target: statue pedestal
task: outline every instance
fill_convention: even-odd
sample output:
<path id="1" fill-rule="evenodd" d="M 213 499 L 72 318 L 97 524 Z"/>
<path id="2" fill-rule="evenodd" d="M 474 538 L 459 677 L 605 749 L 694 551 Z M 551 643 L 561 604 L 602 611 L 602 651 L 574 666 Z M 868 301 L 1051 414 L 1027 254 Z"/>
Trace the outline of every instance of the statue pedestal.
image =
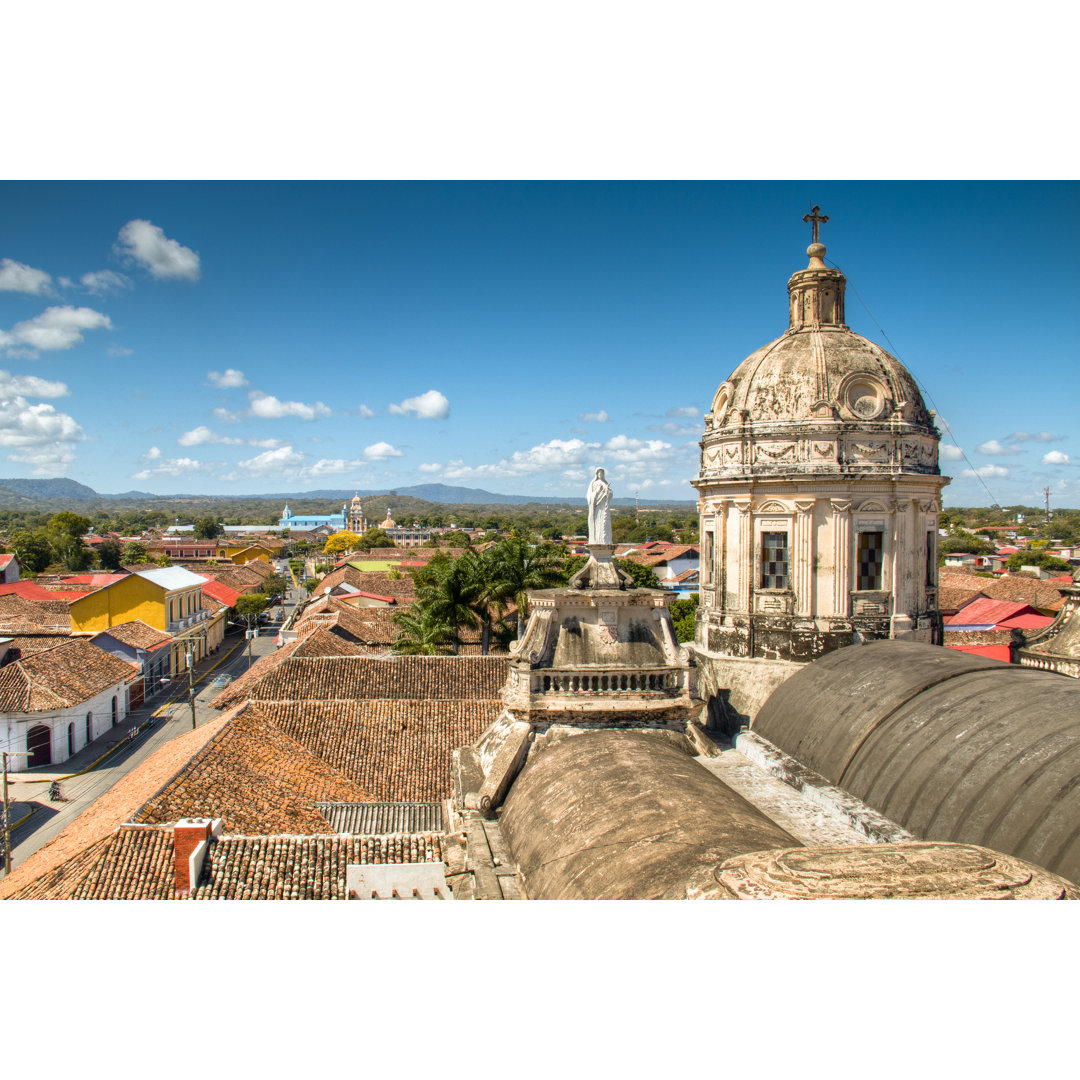
<path id="1" fill-rule="evenodd" d="M 616 544 L 588 544 L 590 554 L 586 565 L 570 578 L 569 585 L 571 589 L 597 588 L 610 589 L 624 589 L 632 586 L 633 582 L 629 575 L 619 570 L 613 559 Z"/>

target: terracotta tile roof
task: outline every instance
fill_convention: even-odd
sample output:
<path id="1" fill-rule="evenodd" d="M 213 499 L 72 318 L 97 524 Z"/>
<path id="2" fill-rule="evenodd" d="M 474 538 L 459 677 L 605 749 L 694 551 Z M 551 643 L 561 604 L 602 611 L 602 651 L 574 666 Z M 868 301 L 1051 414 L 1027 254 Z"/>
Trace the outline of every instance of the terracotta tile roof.
<path id="1" fill-rule="evenodd" d="M 127 622 L 110 627 L 105 633 L 117 640 L 132 647 L 148 651 L 153 651 L 172 642 L 174 636 L 150 626 L 141 620 L 132 620 Z"/>
<path id="2" fill-rule="evenodd" d="M 1064 597 L 1057 587 L 1050 582 L 1022 574 L 1011 574 L 992 581 L 984 581 L 982 591 L 987 598 L 998 600 L 1008 600 L 1026 603 L 1044 613 L 1050 613 L 1058 610 L 1063 606 Z"/>
<path id="3" fill-rule="evenodd" d="M 974 600 L 984 596 L 981 590 L 973 591 L 965 587 L 958 588 L 953 586 L 939 586 L 938 597 L 939 610 L 945 615 L 951 615 L 961 610 L 968 604 Z"/>
<path id="4" fill-rule="evenodd" d="M 237 678 L 210 702 L 211 707 L 218 709 L 231 709 L 247 700 L 249 691 L 253 687 L 277 667 L 289 659 L 304 639 L 298 638 L 280 645 L 274 652 L 263 656 L 254 662 L 250 668 Z"/>
<path id="5" fill-rule="evenodd" d="M 1011 632 L 1007 629 L 992 629 L 980 631 L 952 631 L 947 633 L 946 644 L 951 646 L 958 645 L 995 645 L 1008 644 L 1011 639 Z"/>
<path id="6" fill-rule="evenodd" d="M 163 823 L 196 816 L 222 817 L 226 832 L 252 835 L 329 833 L 329 822 L 314 808 L 317 802 L 369 802 L 370 796 L 355 783 L 309 751 L 267 719 L 256 705 L 244 705 L 223 729 L 159 792 L 136 813 L 134 821 L 142 823 Z"/>
<path id="7" fill-rule="evenodd" d="M 398 607 L 355 607 L 339 602 L 333 597 L 323 597 L 316 603 L 309 605 L 296 625 L 299 631 L 320 626 L 361 645 L 389 647 L 397 637 L 398 629 L 392 618 Z"/>
<path id="8" fill-rule="evenodd" d="M 61 639 L 70 637 L 69 632 L 61 630 L 51 631 L 34 628 L 28 633 L 13 633 L 6 628 L 0 630 L 0 636 L 8 637 L 12 639 L 4 659 L 4 663 L 9 663 L 17 659 L 27 657 L 55 647 Z"/>
<path id="9" fill-rule="evenodd" d="M 292 651 L 292 655 L 301 657 L 369 655 L 363 648 L 322 627 L 317 627 L 297 640 Z"/>
<path id="10" fill-rule="evenodd" d="M 423 701 L 419 700 L 331 701 L 259 702 L 259 710 L 312 753 L 370 792 L 370 801 L 430 802 L 451 796 L 452 750 L 474 742 L 496 720 L 502 704 L 498 701 Z"/>
<path id="11" fill-rule="evenodd" d="M 63 709 L 78 705 L 115 684 L 128 681 L 132 674 L 132 666 L 98 648 L 84 638 L 65 638 L 52 648 L 13 662 L 0 669 L 0 713 L 28 713 Z"/>
<path id="12" fill-rule="evenodd" d="M 241 594 L 258 590 L 263 581 L 263 577 L 250 569 L 248 565 L 240 566 L 229 563 L 210 564 L 206 563 L 186 563 L 185 567 L 205 578 L 212 579 Z"/>
<path id="13" fill-rule="evenodd" d="M 508 662 L 504 657 L 460 656 L 394 656 L 383 658 L 349 656 L 318 658 L 299 658 L 292 656 L 276 665 L 251 686 L 242 688 L 245 696 L 257 701 L 307 701 L 412 700 L 418 702 L 459 700 L 482 701 L 498 699 L 509 670 Z M 212 703 L 216 708 L 229 707 L 238 699 L 236 693 L 242 680 L 238 680 Z"/>
<path id="14" fill-rule="evenodd" d="M 118 826 L 130 820 L 131 816 L 211 738 L 219 732 L 231 718 L 232 714 L 227 714 L 192 731 L 185 732 L 167 743 L 97 799 L 59 834 L 14 868 L 8 878 L 0 880 L 0 899 L 4 899 L 36 882 L 45 890 L 59 870 L 96 845 L 102 845 Z"/>
<path id="15" fill-rule="evenodd" d="M 346 900 L 346 866 L 356 864 L 433 862 L 443 858 L 441 837 L 432 833 L 373 837 L 323 836 L 222 837 L 211 841 L 200 879 L 189 898 L 198 900 L 289 899 Z M 146 899 L 174 899 L 174 853 L 172 828 L 128 825 L 120 828 L 42 879 L 14 892 L 13 898 L 103 900 Z"/>
<path id="16" fill-rule="evenodd" d="M 0 595 L 0 619 L 18 618 L 42 627 L 71 629 L 70 612 L 67 602 L 59 600 L 41 601 L 27 600 L 16 594 Z"/>
<path id="17" fill-rule="evenodd" d="M 361 592 L 366 592 L 395 598 L 400 602 L 406 601 L 411 602 L 415 597 L 415 585 L 411 576 L 405 571 L 397 580 L 390 577 L 389 572 L 367 571 L 360 571 L 348 564 L 329 573 L 322 578 L 314 593 L 322 594 L 326 588 L 332 589 L 344 583 L 349 585 Z"/>
<path id="18" fill-rule="evenodd" d="M 650 567 L 666 563 L 678 558 L 689 556 L 698 557 L 699 551 L 696 545 L 674 545 L 660 552 L 646 551 L 635 551 L 619 557 Z"/>

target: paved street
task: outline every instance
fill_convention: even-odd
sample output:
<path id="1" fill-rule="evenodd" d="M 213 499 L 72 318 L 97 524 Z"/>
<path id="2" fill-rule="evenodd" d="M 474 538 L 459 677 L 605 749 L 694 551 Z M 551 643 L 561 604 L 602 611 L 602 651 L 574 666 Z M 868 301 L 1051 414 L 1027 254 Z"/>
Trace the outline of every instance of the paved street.
<path id="1" fill-rule="evenodd" d="M 9 775 L 10 820 L 21 823 L 12 832 L 12 862 L 13 868 L 64 829 L 77 815 L 169 740 L 192 729 L 187 680 L 175 679 L 167 688 L 71 758 L 61 764 Z M 196 727 L 222 715 L 207 704 L 223 689 L 210 683 L 222 674 L 238 677 L 248 669 L 248 644 L 242 631 L 227 634 L 218 653 L 197 665 L 195 675 Z M 260 628 L 260 636 L 251 642 L 252 661 L 272 652 L 279 625 L 276 621 L 270 626 Z M 59 778 L 66 803 L 51 803 L 47 795 L 51 780 Z M 291 589 L 284 606 L 286 620 L 295 606 L 297 593 Z M 112 753 L 89 771 L 75 776 L 113 748 Z M 129 731 L 138 727 L 138 733 L 132 738 Z M 2 866 L 2 846 L 0 842 L 0 862 Z"/>

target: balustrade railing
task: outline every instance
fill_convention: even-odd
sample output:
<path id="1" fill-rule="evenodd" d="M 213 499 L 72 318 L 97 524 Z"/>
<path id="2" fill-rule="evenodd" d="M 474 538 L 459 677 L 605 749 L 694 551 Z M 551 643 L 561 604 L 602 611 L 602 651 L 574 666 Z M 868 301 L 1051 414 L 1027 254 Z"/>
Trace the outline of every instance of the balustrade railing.
<path id="1" fill-rule="evenodd" d="M 601 673 L 563 672 L 537 673 L 532 676 L 532 692 L 536 694 L 587 694 L 658 693 L 672 694 L 684 688 L 686 673 L 680 671 L 636 672 L 607 672 Z"/>

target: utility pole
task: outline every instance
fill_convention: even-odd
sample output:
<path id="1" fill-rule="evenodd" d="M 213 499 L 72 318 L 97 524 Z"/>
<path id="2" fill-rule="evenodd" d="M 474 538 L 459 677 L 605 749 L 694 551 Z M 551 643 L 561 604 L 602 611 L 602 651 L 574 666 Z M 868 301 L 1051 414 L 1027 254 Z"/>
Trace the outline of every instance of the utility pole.
<path id="1" fill-rule="evenodd" d="M 3 760 L 2 789 L 3 815 L 3 851 L 4 863 L 2 876 L 6 877 L 10 873 L 11 855 L 11 831 L 8 792 L 8 756 L 19 756 L 30 757 L 30 753 L 3 751 Z"/>
<path id="2" fill-rule="evenodd" d="M 1051 518 L 1049 504 L 1050 489 L 1048 485 L 1044 490 L 1045 510 L 1045 523 L 1049 525 Z"/>
<path id="3" fill-rule="evenodd" d="M 639 506 L 638 497 L 638 489 L 635 489 L 635 522 L 639 522 L 640 518 Z"/>
<path id="4" fill-rule="evenodd" d="M 189 678 L 189 702 L 191 713 L 192 730 L 196 728 L 195 694 L 194 691 L 194 655 L 193 651 L 190 647 L 186 654 Z"/>

